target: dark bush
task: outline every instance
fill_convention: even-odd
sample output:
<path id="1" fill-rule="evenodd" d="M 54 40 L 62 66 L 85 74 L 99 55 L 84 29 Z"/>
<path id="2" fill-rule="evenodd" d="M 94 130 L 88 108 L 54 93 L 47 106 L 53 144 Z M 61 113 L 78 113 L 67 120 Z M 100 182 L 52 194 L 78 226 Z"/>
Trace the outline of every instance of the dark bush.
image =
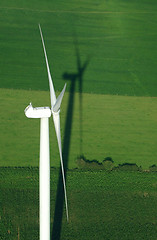
<path id="1" fill-rule="evenodd" d="M 151 166 L 150 165 L 149 170 L 152 172 L 157 172 L 157 166 L 155 164 Z"/>
<path id="2" fill-rule="evenodd" d="M 103 161 L 103 163 L 102 163 L 104 167 L 105 170 L 112 170 L 114 167 L 114 162 L 111 157 L 106 157 Z"/>
<path id="3" fill-rule="evenodd" d="M 126 171 L 140 171 L 141 169 L 141 167 L 138 167 L 136 164 L 132 163 L 122 163 L 124 164 L 119 164 L 118 167 L 115 168 L 115 170 Z"/>
<path id="4" fill-rule="evenodd" d="M 97 160 L 89 160 L 84 157 L 84 155 L 82 155 L 77 158 L 77 162 L 78 168 L 82 169 L 91 170 L 102 170 L 103 168 L 103 164 L 98 162 Z"/>

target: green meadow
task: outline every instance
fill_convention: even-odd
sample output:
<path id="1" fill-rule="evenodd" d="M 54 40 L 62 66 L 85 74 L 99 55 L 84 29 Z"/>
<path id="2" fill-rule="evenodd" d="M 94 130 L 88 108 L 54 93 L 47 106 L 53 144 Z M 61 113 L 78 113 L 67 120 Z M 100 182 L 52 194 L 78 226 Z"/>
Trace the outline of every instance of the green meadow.
<path id="1" fill-rule="evenodd" d="M 59 174 L 60 163 L 57 143 L 52 118 L 50 120 L 50 145 L 51 171 L 51 239 L 62 240 L 84 239 L 131 240 L 156 240 L 157 224 L 157 178 L 156 169 L 149 171 L 151 166 L 156 164 L 157 158 L 156 148 L 157 144 L 157 70 L 156 66 L 157 46 L 156 42 L 157 36 L 157 7 L 156 0 L 140 0 L 136 1 L 116 0 L 59 1 L 23 0 L 0 0 L 0 110 L 1 114 L 0 129 L 0 240 L 16 240 L 39 239 L 39 155 L 40 119 L 27 119 L 24 113 L 25 108 L 31 101 L 34 107 L 41 106 L 50 106 L 49 87 L 43 51 L 38 25 L 40 23 L 42 28 L 55 89 L 58 95 L 66 81 L 67 87 L 61 109 L 61 126 L 63 153 L 65 157 L 67 187 L 70 222 L 66 222 L 65 210 L 59 194 L 62 190 Z M 79 169 L 77 158 L 83 155 L 88 161 L 97 160 L 100 164 L 105 159 L 113 159 L 115 167 L 122 163 L 130 164 L 134 163 L 142 167 L 139 171 L 122 171 L 118 170 L 108 171 L 92 169 Z M 57 209 L 59 205 L 59 215 Z"/>
<path id="2" fill-rule="evenodd" d="M 52 231 L 54 223 L 54 209 L 57 189 L 58 171 L 51 169 L 51 239 L 62 239 L 75 240 L 83 239 L 88 240 L 92 238 L 103 240 L 105 239 L 116 240 L 120 239 L 125 240 L 130 240 L 135 239 L 142 240 L 155 240 L 157 228 L 157 196 L 156 192 L 157 184 L 157 173 L 120 172 L 108 172 L 101 171 L 97 172 L 67 171 L 67 182 L 69 213 L 70 218 L 69 223 L 66 222 L 65 207 L 63 211 L 62 225 L 59 236 L 52 235 Z M 1 193 L 1 205 L 0 212 L 1 220 L 0 225 L 4 231 L 0 231 L 0 238 L 7 240 L 18 239 L 23 240 L 30 239 L 39 240 L 39 210 L 38 206 L 39 200 L 38 181 L 39 183 L 38 168 L 33 168 L 29 169 L 25 168 L 18 169 L 14 168 L 7 169 L 1 168 L 1 185 L 0 189 Z"/>
<path id="3" fill-rule="evenodd" d="M 156 140 L 157 132 L 157 114 L 156 110 L 157 98 L 146 97 L 118 96 L 103 95 L 97 94 L 88 94 L 84 93 L 82 96 L 82 118 L 80 123 L 79 99 L 79 95 L 77 92 L 74 97 L 74 110 L 72 118 L 72 125 L 70 147 L 68 161 L 68 168 L 72 169 L 77 167 L 76 160 L 78 156 L 83 154 L 87 159 L 91 160 L 95 159 L 101 162 L 107 157 L 112 157 L 116 165 L 124 163 L 135 163 L 144 169 L 148 169 L 152 165 L 156 163 L 157 155 L 156 151 L 157 139 Z M 27 119 L 23 111 L 30 101 L 36 106 L 49 106 L 49 92 L 45 91 L 35 91 L 0 89 L 1 110 L 2 113 L 0 130 L 1 132 L 1 145 L 0 166 L 38 166 L 39 163 L 40 119 Z M 50 118 L 50 146 L 51 166 L 58 167 L 60 163 L 56 138 L 53 125 L 52 118 Z M 67 112 L 69 93 L 65 93 L 64 99 L 61 111 L 61 120 L 62 142 L 64 142 L 65 124 L 67 116 Z"/>
<path id="4" fill-rule="evenodd" d="M 156 79 L 157 72 L 156 63 L 157 46 L 156 41 L 156 5 L 154 0 L 133 2 L 118 1 L 78 1 L 77 4 L 71 1 L 61 3 L 54 1 L 21 1 L 1 1 L 0 6 L 0 50 L 1 54 L 0 69 L 1 93 L 1 112 L 3 112 L 1 120 L 1 144 L 2 148 L 0 166 L 38 166 L 39 140 L 39 121 L 29 120 L 24 117 L 23 110 L 30 101 L 36 106 L 49 105 L 49 89 L 45 63 L 38 26 L 39 22 L 42 28 L 46 45 L 50 66 L 54 81 L 55 89 L 60 91 L 67 81 L 67 91 L 62 108 L 62 137 L 64 141 L 65 123 L 67 115 L 67 104 L 68 94 L 73 81 L 75 81 L 74 93 L 76 98 L 74 107 L 69 159 L 69 168 L 77 167 L 75 161 L 78 155 L 84 154 L 86 158 L 101 161 L 106 157 L 112 157 L 116 164 L 124 162 L 133 162 L 147 168 L 156 161 L 156 106 L 156 98 L 157 94 Z M 51 156 L 53 166 L 58 166 L 57 146 L 52 124 L 50 120 Z M 80 113 L 80 94 L 82 98 L 82 108 Z M 19 89 L 19 92 L 12 89 Z"/>
<path id="5" fill-rule="evenodd" d="M 93 0 L 75 2 L 70 0 L 65 2 L 33 0 L 29 1 L 1 1 L 0 6 L 0 49 L 1 55 L 0 68 L 1 88 L 11 88 L 41 90 L 48 90 L 48 83 L 46 80 L 46 71 L 45 64 L 38 25 L 40 23 L 43 31 L 50 64 L 53 74 L 55 87 L 60 91 L 65 81 L 63 78 L 64 73 L 75 74 L 78 72 L 78 62 L 76 48 L 77 46 L 80 58 L 80 62 L 82 66 L 88 61 L 88 64 L 83 74 L 83 92 L 92 93 L 144 96 L 157 96 L 156 83 L 157 68 L 156 67 L 156 57 L 157 49 L 156 40 L 157 36 L 156 29 L 156 25 L 157 19 L 156 14 L 157 6 L 155 0 L 148 1 L 144 0 L 135 1 L 113 0 L 109 1 Z"/>

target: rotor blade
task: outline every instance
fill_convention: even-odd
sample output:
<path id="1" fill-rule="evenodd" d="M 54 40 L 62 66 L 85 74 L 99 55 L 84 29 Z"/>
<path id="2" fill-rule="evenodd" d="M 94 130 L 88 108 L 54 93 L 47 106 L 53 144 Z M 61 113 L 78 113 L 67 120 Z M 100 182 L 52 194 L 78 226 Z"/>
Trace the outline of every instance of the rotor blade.
<path id="1" fill-rule="evenodd" d="M 62 98 L 63 98 L 66 87 L 66 84 L 65 84 L 63 89 L 59 96 L 58 97 L 54 106 L 53 105 L 53 110 L 54 112 L 58 112 L 59 108 L 60 110 L 61 101 L 62 103 Z"/>
<path id="2" fill-rule="evenodd" d="M 39 28 L 42 42 L 43 46 L 44 52 L 46 63 L 48 75 L 49 82 L 50 92 L 51 105 L 51 109 L 52 108 L 56 101 L 56 97 L 53 84 L 50 71 L 47 57 L 46 50 L 43 37 L 40 25 L 39 23 Z"/>
<path id="3" fill-rule="evenodd" d="M 64 191 L 65 201 L 66 211 L 67 221 L 69 221 L 68 207 L 67 200 L 66 186 L 65 181 L 65 176 L 63 162 L 62 154 L 61 141 L 60 125 L 60 118 L 59 113 L 54 113 L 53 116 L 54 123 L 55 127 L 56 133 L 58 144 L 60 157 L 61 165 L 62 174 L 63 182 Z"/>

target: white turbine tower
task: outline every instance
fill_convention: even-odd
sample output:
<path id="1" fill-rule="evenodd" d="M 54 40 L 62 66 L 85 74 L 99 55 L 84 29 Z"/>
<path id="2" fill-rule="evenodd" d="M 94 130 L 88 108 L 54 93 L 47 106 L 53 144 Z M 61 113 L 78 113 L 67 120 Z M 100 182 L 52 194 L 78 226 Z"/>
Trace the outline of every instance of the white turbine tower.
<path id="1" fill-rule="evenodd" d="M 66 84 L 57 99 L 55 93 L 53 84 L 50 72 L 47 56 L 41 29 L 39 24 L 39 28 L 44 51 L 48 75 L 50 91 L 51 109 L 48 107 L 43 107 L 33 108 L 32 104 L 26 107 L 25 111 L 25 115 L 29 118 L 40 118 L 40 160 L 39 167 L 40 187 L 39 191 L 40 197 L 40 240 L 50 240 L 50 163 L 49 140 L 49 119 L 53 114 L 53 119 L 57 138 L 59 150 L 61 165 L 63 181 L 65 200 L 66 211 L 67 221 L 69 220 L 68 213 L 67 196 L 66 192 L 65 177 L 63 163 L 61 143 L 60 122 L 60 107 L 65 90 Z"/>

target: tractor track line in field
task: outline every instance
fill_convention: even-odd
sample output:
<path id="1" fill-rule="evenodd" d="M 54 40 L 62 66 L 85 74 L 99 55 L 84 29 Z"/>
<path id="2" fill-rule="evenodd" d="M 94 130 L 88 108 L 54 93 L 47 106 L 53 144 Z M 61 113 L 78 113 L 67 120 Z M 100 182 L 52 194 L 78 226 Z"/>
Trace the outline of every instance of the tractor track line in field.
<path id="1" fill-rule="evenodd" d="M 157 12 L 149 12 L 143 11 L 145 12 L 140 11 L 134 12 L 127 12 L 119 11 L 121 12 L 115 11 L 101 11 L 103 12 L 99 11 L 78 11 L 62 10 L 46 10 L 34 9 L 24 8 L 8 7 L 0 7 L 0 9 L 15 10 L 20 10 L 39 12 L 57 13 L 64 13 L 81 14 L 134 14 L 132 13 L 137 14 L 157 14 Z"/>

